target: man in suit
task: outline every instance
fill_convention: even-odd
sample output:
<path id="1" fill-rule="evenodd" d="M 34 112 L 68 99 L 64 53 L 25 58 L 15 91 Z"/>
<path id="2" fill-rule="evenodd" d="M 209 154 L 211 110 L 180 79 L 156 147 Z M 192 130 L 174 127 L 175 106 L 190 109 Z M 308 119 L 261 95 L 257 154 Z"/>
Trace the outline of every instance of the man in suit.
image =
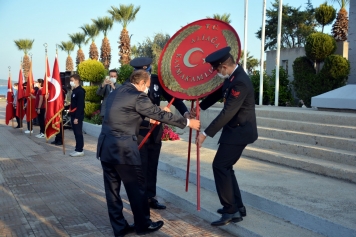
<path id="1" fill-rule="evenodd" d="M 100 161 L 103 169 L 104 183 L 108 210 L 111 223 L 115 236 L 123 236 L 135 228 L 137 234 L 144 234 L 155 231 L 163 226 L 163 221 L 153 222 L 150 219 L 150 213 L 145 186 L 145 179 L 142 168 L 142 163 L 138 149 L 137 138 L 139 131 L 139 127 L 145 117 L 151 118 L 155 120 L 183 128 L 188 126 L 199 131 L 200 126 L 200 122 L 193 119 L 190 120 L 163 110 L 151 102 L 146 93 L 147 89 L 150 85 L 150 74 L 143 70 L 138 70 L 133 72 L 130 78 L 130 82 L 127 82 L 118 89 L 113 91 L 111 95 L 107 98 L 106 110 L 101 133 L 98 140 L 97 151 L 97 157 Z M 134 227 L 129 225 L 125 219 L 122 212 L 123 206 L 121 198 L 119 193 L 122 180 L 129 199 L 132 212 L 134 216 Z"/>
<path id="2" fill-rule="evenodd" d="M 163 132 L 163 124 L 158 124 L 152 133 L 140 150 L 140 154 L 146 180 L 146 187 L 149 205 L 152 209 L 164 209 L 167 207 L 159 203 L 157 199 L 155 199 L 156 194 L 157 172 L 160 152 L 162 145 L 161 139 Z M 151 74 L 151 81 L 147 95 L 153 104 L 160 106 L 161 96 L 169 102 L 172 98 L 162 87 L 156 74 Z M 129 64 L 136 70 L 143 69 L 150 73 L 151 73 L 151 67 L 152 59 L 147 57 L 140 57 L 132 60 Z M 147 117 L 142 123 L 139 130 L 138 143 L 140 144 L 143 139 L 147 134 L 155 121 Z M 190 117 L 189 111 L 181 99 L 175 99 L 173 104 L 178 111 L 186 118 Z"/>
<path id="3" fill-rule="evenodd" d="M 117 83 L 117 72 L 115 69 L 111 69 L 109 72 L 109 78 L 106 78 L 102 84 L 101 84 L 97 90 L 96 94 L 104 98 L 103 99 L 101 106 L 100 112 L 100 116 L 104 117 L 105 113 L 106 104 L 106 100 L 107 98 L 113 90 L 117 89 L 117 88 L 121 85 Z"/>
<path id="4" fill-rule="evenodd" d="M 200 148 L 207 136 L 213 137 L 221 129 L 223 129 L 219 140 L 219 146 L 213 162 L 213 170 L 217 192 L 221 203 L 224 207 L 216 211 L 223 216 L 218 220 L 211 223 L 214 227 L 228 224 L 231 222 L 237 222 L 242 221 L 242 216 L 246 216 L 246 210 L 243 204 L 239 187 L 234 173 L 233 166 L 239 159 L 246 145 L 255 142 L 258 138 L 255 111 L 254 91 L 252 83 L 242 67 L 236 64 L 230 52 L 231 47 L 226 47 L 207 56 L 205 61 L 211 64 L 213 69 L 217 71 L 219 76 L 225 79 L 222 89 L 222 94 L 219 90 L 213 93 L 203 100 L 200 105 L 201 109 L 205 110 L 222 98 L 224 99 L 224 107 L 220 113 L 202 133 L 200 133 L 196 141 L 197 144 Z M 194 108 L 191 112 L 194 116 L 196 112 Z"/>

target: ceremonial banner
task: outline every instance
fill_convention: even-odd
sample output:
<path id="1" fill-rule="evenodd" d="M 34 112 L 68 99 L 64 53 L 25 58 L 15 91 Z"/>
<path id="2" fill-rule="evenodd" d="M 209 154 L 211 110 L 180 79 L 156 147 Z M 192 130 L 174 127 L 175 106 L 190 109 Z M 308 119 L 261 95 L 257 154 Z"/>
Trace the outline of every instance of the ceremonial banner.
<path id="1" fill-rule="evenodd" d="M 45 68 L 45 72 L 44 79 L 43 77 L 44 82 L 42 90 L 42 95 L 46 95 L 47 94 L 48 86 L 48 81 L 51 80 L 51 76 L 50 69 L 48 61 L 48 57 L 46 55 Z"/>
<path id="2" fill-rule="evenodd" d="M 15 116 L 13 110 L 13 91 L 12 86 L 11 77 L 9 74 L 8 83 L 7 100 L 6 108 L 6 112 L 5 121 L 6 125 L 8 125 L 10 120 L 14 118 Z"/>
<path id="3" fill-rule="evenodd" d="M 211 53 L 227 46 L 231 47 L 231 54 L 238 63 L 241 53 L 241 48 L 239 36 L 231 25 L 223 21 L 212 19 L 204 19 L 192 23 L 184 27 L 174 34 L 165 46 L 161 54 L 158 64 L 158 74 L 160 82 L 166 91 L 175 98 L 191 100 L 205 97 L 218 89 L 222 86 L 224 79 L 221 79 L 213 69 L 210 64 L 205 62 L 205 58 Z"/>
<path id="4" fill-rule="evenodd" d="M 63 102 L 64 99 L 62 89 L 58 63 L 57 56 L 54 63 L 53 72 L 53 76 L 48 82 L 48 90 L 49 96 L 47 104 L 45 123 L 45 134 L 47 140 L 59 133 L 62 119 L 61 114 L 64 107 Z"/>
<path id="5" fill-rule="evenodd" d="M 33 87 L 34 84 L 32 66 L 32 61 L 31 64 L 29 75 L 27 82 L 27 88 L 26 86 L 25 96 L 27 97 L 26 116 L 26 121 L 29 122 L 33 119 L 37 117 L 38 114 L 36 113 L 35 106 L 36 106 L 35 103 L 36 100 L 35 95 L 35 91 Z M 34 96 L 34 98 L 31 97 Z"/>
<path id="6" fill-rule="evenodd" d="M 22 68 L 20 68 L 18 83 L 17 97 L 16 112 L 16 116 L 20 118 L 20 120 L 22 120 L 25 114 L 25 111 L 23 107 L 24 106 L 23 99 L 25 95 L 23 87 L 23 79 Z"/>

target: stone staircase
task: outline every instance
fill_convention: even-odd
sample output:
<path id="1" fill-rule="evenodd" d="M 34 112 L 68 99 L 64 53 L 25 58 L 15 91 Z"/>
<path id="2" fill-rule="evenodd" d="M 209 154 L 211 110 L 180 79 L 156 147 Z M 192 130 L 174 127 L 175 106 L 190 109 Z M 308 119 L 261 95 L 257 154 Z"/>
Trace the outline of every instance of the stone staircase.
<path id="1" fill-rule="evenodd" d="M 235 164 L 235 170 L 245 203 L 248 207 L 248 215 L 242 222 L 224 227 L 228 232 L 241 236 L 356 236 L 356 113 L 346 113 L 318 111 L 312 109 L 292 108 L 284 108 L 263 106 L 256 108 L 259 138 L 255 143 L 246 147 L 242 158 Z M 187 210 L 211 222 L 219 217 L 215 210 L 221 207 L 217 197 L 211 165 L 217 148 L 218 134 L 213 138 L 208 138 L 201 150 L 201 175 L 202 211 L 195 211 L 196 185 L 196 175 L 195 146 L 193 146 L 190 176 L 190 189 L 189 193 L 184 193 L 188 134 L 187 130 L 181 136 L 182 140 L 177 142 L 164 142 L 159 167 L 159 195 L 172 200 Z M 202 128 L 206 127 L 218 114 L 221 109 L 221 104 L 201 113 Z"/>

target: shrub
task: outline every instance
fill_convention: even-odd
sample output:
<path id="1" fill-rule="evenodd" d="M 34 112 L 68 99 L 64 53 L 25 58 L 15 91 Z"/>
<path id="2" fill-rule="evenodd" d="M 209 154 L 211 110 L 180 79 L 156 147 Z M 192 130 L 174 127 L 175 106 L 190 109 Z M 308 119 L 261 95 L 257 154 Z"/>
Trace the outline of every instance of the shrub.
<path id="1" fill-rule="evenodd" d="M 78 65 L 78 73 L 83 81 L 85 81 L 95 83 L 101 82 L 106 75 L 107 75 L 107 71 L 101 62 L 100 62 L 96 60 L 89 59 L 82 62 Z"/>
<path id="2" fill-rule="evenodd" d="M 122 84 L 127 80 L 125 79 L 128 79 L 132 73 L 134 69 L 134 68 L 127 64 L 126 65 L 122 65 L 119 69 L 117 69 L 118 74 L 118 78 L 117 81 Z"/>
<path id="3" fill-rule="evenodd" d="M 263 105 L 269 105 L 271 100 L 270 99 L 271 94 L 270 87 L 270 78 L 264 71 L 263 78 Z M 260 83 L 260 73 L 259 71 L 255 71 L 250 77 L 251 80 L 254 88 L 255 98 L 255 103 L 258 104 L 259 104 Z"/>
<path id="4" fill-rule="evenodd" d="M 85 105 L 85 107 L 84 112 L 86 117 L 89 118 L 92 116 L 93 112 L 94 112 L 100 109 L 100 103 L 87 102 L 86 100 Z"/>
<path id="5" fill-rule="evenodd" d="M 325 25 L 328 25 L 332 23 L 336 17 L 336 9 L 332 7 L 334 6 L 327 5 L 327 2 L 324 2 L 326 3 L 320 5 L 319 7 L 315 8 L 315 19 L 316 19 L 318 23 L 322 25 L 322 32 L 323 30 Z"/>
<path id="6" fill-rule="evenodd" d="M 96 94 L 96 92 L 98 88 L 98 86 L 83 86 L 83 87 L 85 90 L 86 91 L 85 96 L 85 101 L 92 102 L 100 102 L 102 98 Z"/>
<path id="7" fill-rule="evenodd" d="M 281 106 L 285 106 L 294 104 L 294 100 L 292 96 L 291 90 L 291 86 L 290 82 L 288 78 L 289 76 L 286 70 L 282 67 L 280 67 L 279 70 L 279 89 L 278 104 Z M 268 91 L 267 92 L 269 95 L 271 104 L 274 105 L 275 103 L 275 87 L 276 69 L 274 69 L 270 78 L 270 86 Z"/>
<path id="8" fill-rule="evenodd" d="M 326 57 L 335 52 L 336 48 L 336 42 L 334 38 L 329 35 L 323 33 L 317 32 L 318 33 L 313 33 L 308 36 L 306 40 L 305 48 L 306 56 L 311 60 L 316 62 L 320 62 L 324 61 Z"/>

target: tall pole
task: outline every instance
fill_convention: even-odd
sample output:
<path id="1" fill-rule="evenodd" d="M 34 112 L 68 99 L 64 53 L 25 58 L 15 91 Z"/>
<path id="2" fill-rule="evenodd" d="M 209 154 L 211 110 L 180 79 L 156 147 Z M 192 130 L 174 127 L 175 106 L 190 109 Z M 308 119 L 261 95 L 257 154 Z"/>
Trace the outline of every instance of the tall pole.
<path id="1" fill-rule="evenodd" d="M 247 70 L 246 65 L 247 61 L 246 63 L 247 57 L 247 26 L 248 10 L 248 0 L 245 0 L 245 4 L 244 21 L 244 48 L 243 63 L 243 67 L 246 72 Z"/>
<path id="2" fill-rule="evenodd" d="M 259 101 L 259 105 L 263 105 L 263 85 L 264 67 L 264 56 L 265 38 L 265 25 L 266 7 L 266 0 L 263 0 L 263 10 L 262 23 L 261 42 L 261 46 L 260 65 L 260 84 Z"/>
<path id="3" fill-rule="evenodd" d="M 279 74 L 280 58 L 280 54 L 281 38 L 281 34 L 282 16 L 282 7 L 283 9 L 282 1 L 284 0 L 279 0 L 278 19 L 277 41 L 276 62 L 276 70 L 275 89 L 275 106 L 278 106 L 279 96 Z"/>

